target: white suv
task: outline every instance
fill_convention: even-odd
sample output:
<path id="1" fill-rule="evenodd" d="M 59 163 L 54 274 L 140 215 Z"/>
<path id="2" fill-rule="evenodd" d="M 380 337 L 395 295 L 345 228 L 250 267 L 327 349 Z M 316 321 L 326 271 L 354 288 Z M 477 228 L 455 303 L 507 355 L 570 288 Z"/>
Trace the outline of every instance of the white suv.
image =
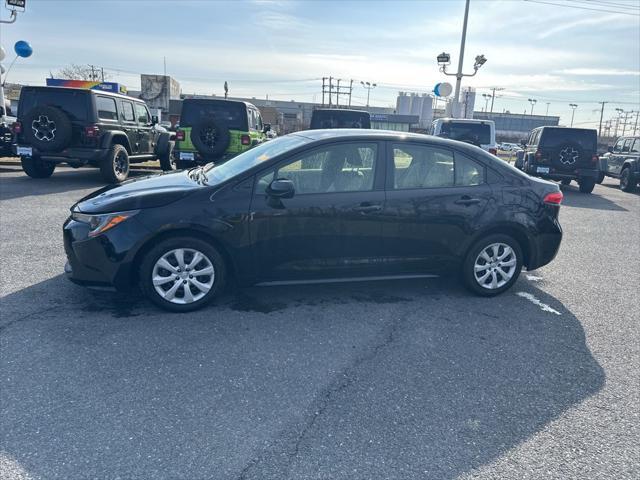
<path id="1" fill-rule="evenodd" d="M 430 130 L 431 135 L 438 136 L 473 144 L 478 146 L 492 154 L 497 156 L 497 146 L 495 132 L 495 123 L 491 120 L 462 119 L 452 118 L 441 118 L 433 121 Z"/>

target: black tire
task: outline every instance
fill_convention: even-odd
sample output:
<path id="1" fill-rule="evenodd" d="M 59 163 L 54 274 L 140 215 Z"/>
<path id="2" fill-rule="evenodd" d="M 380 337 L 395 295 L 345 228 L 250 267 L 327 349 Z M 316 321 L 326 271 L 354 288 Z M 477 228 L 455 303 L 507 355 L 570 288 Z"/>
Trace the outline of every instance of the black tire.
<path id="1" fill-rule="evenodd" d="M 58 108 L 44 105 L 40 105 L 35 107 L 25 114 L 22 121 L 24 126 L 23 133 L 26 142 L 44 152 L 52 152 L 62 150 L 68 146 L 71 141 L 72 135 L 72 127 L 71 120 L 65 112 Z"/>
<path id="2" fill-rule="evenodd" d="M 197 165 L 197 163 L 190 161 L 185 161 L 177 159 L 175 159 L 175 163 L 177 171 L 178 170 L 184 170 L 198 166 Z"/>
<path id="3" fill-rule="evenodd" d="M 492 234 L 477 241 L 469 250 L 463 261 L 462 268 L 462 278 L 465 285 L 470 291 L 478 295 L 488 297 L 498 295 L 509 289 L 517 280 L 520 274 L 523 262 L 522 249 L 518 242 L 510 236 L 503 234 Z M 480 284 L 476 278 L 475 267 L 476 260 L 484 249 L 493 244 L 503 244 L 510 247 L 516 260 L 515 269 L 512 273 L 510 278 L 504 285 L 494 288 L 489 288 Z M 505 251 L 499 250 L 499 255 Z M 500 276 L 503 282 L 505 278 Z M 493 277 L 492 272 L 489 277 Z"/>
<path id="4" fill-rule="evenodd" d="M 634 192 L 636 189 L 636 185 L 637 181 L 633 177 L 630 167 L 624 167 L 621 173 L 620 180 L 620 189 L 625 192 Z"/>
<path id="5" fill-rule="evenodd" d="M 603 181 L 605 177 L 605 174 L 602 172 L 600 172 L 596 181 L 597 184 L 602 184 Z"/>
<path id="6" fill-rule="evenodd" d="M 571 184 L 571 179 L 562 179 L 561 182 L 561 184 L 566 186 Z"/>
<path id="7" fill-rule="evenodd" d="M 191 141 L 200 154 L 210 159 L 214 159 L 223 156 L 230 143 L 230 134 L 228 126 L 223 121 L 213 118 L 205 118 L 195 123 L 192 128 L 190 135 Z"/>
<path id="8" fill-rule="evenodd" d="M 173 159 L 173 150 L 176 142 L 171 141 L 168 134 L 163 134 L 159 139 L 156 151 L 162 171 L 171 171 L 176 169 L 175 163 Z"/>
<path id="9" fill-rule="evenodd" d="M 21 165 L 23 170 L 29 177 L 38 179 L 45 178 L 49 178 L 53 173 L 56 167 L 56 163 L 46 162 L 38 158 L 28 157 L 21 157 Z"/>
<path id="10" fill-rule="evenodd" d="M 589 194 L 594 190 L 595 184 L 595 179 L 588 177 L 583 177 L 578 180 L 580 193 L 584 193 Z"/>
<path id="11" fill-rule="evenodd" d="M 126 148 L 118 143 L 111 146 L 107 155 L 102 161 L 100 165 L 101 174 L 108 183 L 120 183 L 127 179 L 130 167 L 128 154 Z"/>
<path id="12" fill-rule="evenodd" d="M 163 240 L 150 250 L 143 258 L 139 271 L 139 282 L 141 290 L 151 302 L 163 309 L 174 312 L 189 312 L 203 307 L 212 301 L 222 290 L 226 281 L 226 266 L 223 258 L 217 250 L 209 243 L 198 238 L 186 236 L 179 236 Z M 157 261 L 166 254 L 176 249 L 189 249 L 198 251 L 206 257 L 213 267 L 213 283 L 209 291 L 201 298 L 190 303 L 174 303 L 164 298 L 157 292 L 153 282 L 154 268 Z M 174 293 L 178 299 L 184 298 L 184 287 L 178 285 L 178 290 Z M 169 289 L 176 284 L 167 281 L 166 287 L 160 285 L 161 289 Z M 203 282 L 207 282 L 207 276 L 195 279 Z M 187 276 L 186 270 L 175 274 Z M 168 270 L 162 273 L 169 273 L 169 277 L 173 276 Z M 185 254 L 185 265 L 189 260 Z M 177 279 L 179 285 L 181 280 Z"/>

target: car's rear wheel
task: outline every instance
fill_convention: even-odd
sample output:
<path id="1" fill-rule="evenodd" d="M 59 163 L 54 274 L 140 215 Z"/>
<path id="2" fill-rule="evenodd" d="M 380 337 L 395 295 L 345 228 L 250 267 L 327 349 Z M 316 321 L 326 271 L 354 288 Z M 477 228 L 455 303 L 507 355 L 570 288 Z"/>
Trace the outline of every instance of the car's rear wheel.
<path id="1" fill-rule="evenodd" d="M 123 146 L 115 143 L 110 149 L 106 157 L 101 163 L 100 168 L 103 178 L 110 183 L 119 183 L 127 179 L 130 167 L 128 154 L 126 148 Z"/>
<path id="2" fill-rule="evenodd" d="M 495 296 L 509 289 L 515 282 L 519 276 L 522 266 L 522 250 L 517 241 L 508 235 L 500 234 L 492 234 L 478 241 L 469 250 L 463 262 L 462 269 L 462 274 L 465 285 L 473 292 L 482 296 Z"/>
<path id="3" fill-rule="evenodd" d="M 171 141 L 168 134 L 163 134 L 159 139 L 157 149 L 157 154 L 162 171 L 170 171 L 176 169 L 176 165 L 173 158 L 173 153 L 175 142 Z"/>
<path id="4" fill-rule="evenodd" d="M 602 172 L 600 172 L 596 181 L 597 184 L 602 184 L 603 181 L 605 177 L 605 174 Z"/>
<path id="5" fill-rule="evenodd" d="M 636 187 L 636 182 L 633 176 L 629 167 L 625 167 L 621 172 L 620 183 L 620 189 L 625 192 L 631 192 L 635 191 Z"/>
<path id="6" fill-rule="evenodd" d="M 595 184 L 595 179 L 591 178 L 584 177 L 579 179 L 578 184 L 579 182 L 579 189 L 581 193 L 590 193 L 594 190 Z"/>
<path id="7" fill-rule="evenodd" d="M 187 237 L 174 237 L 161 242 L 149 251 L 145 256 L 141 264 L 139 281 L 141 289 L 150 300 L 161 308 L 175 312 L 187 312 L 201 308 L 214 299 L 221 290 L 226 280 L 226 270 L 224 260 L 217 250 L 208 243 L 197 238 Z"/>
<path id="8" fill-rule="evenodd" d="M 49 178 L 53 173 L 56 167 L 56 163 L 48 162 L 44 161 L 39 158 L 29 157 L 21 157 L 21 165 L 23 170 L 26 174 L 32 178 Z"/>

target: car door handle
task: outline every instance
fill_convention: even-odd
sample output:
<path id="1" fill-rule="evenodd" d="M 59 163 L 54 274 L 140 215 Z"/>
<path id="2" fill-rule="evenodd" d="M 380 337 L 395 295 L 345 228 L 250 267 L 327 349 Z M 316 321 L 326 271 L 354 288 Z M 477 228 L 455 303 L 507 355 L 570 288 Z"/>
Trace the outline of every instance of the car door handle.
<path id="1" fill-rule="evenodd" d="M 382 210 L 382 206 L 380 205 L 364 204 L 361 205 L 354 208 L 355 212 L 366 213 L 370 213 Z"/>
<path id="2" fill-rule="evenodd" d="M 454 202 L 455 204 L 468 206 L 471 205 L 478 204 L 482 201 L 481 200 L 477 198 L 472 198 L 468 196 L 464 196 Z"/>

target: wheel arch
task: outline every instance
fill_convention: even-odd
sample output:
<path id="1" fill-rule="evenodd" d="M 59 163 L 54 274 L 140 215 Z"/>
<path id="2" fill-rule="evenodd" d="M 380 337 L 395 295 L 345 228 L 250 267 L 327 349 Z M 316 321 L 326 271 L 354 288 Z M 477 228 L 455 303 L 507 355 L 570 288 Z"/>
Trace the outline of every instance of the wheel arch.
<path id="1" fill-rule="evenodd" d="M 209 243 L 218 251 L 224 260 L 227 273 L 229 279 L 235 279 L 237 271 L 231 255 L 223 243 L 213 235 L 200 229 L 188 228 L 179 227 L 161 231 L 161 232 L 147 239 L 137 250 L 131 262 L 131 266 L 129 272 L 129 282 L 133 285 L 137 283 L 139 270 L 144 258 L 146 254 L 160 242 L 172 238 L 183 236 L 193 237 Z"/>
<path id="2" fill-rule="evenodd" d="M 121 131 L 109 131 L 105 136 L 102 143 L 104 148 L 108 148 L 115 144 L 119 144 L 125 147 L 129 155 L 131 155 L 132 151 L 129 139 L 125 132 Z"/>
<path id="3" fill-rule="evenodd" d="M 497 225 L 490 226 L 475 234 L 469 243 L 464 253 L 464 259 L 476 242 L 477 242 L 483 238 L 495 234 L 501 234 L 510 236 L 519 244 L 523 257 L 523 264 L 525 267 L 529 266 L 534 258 L 535 254 L 532 249 L 533 244 L 523 227 L 516 224 L 499 224 Z"/>

